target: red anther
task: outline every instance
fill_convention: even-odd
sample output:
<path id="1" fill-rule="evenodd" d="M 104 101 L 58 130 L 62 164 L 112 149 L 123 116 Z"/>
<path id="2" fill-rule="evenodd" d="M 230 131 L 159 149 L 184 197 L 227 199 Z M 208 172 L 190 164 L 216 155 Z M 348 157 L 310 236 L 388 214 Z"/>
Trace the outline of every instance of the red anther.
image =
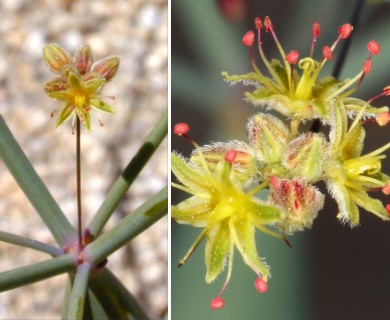
<path id="1" fill-rule="evenodd" d="M 381 50 L 379 45 L 375 40 L 371 40 L 367 45 L 367 48 L 370 54 L 374 55 L 378 55 L 379 54 Z"/>
<path id="2" fill-rule="evenodd" d="M 224 305 L 224 299 L 221 297 L 217 297 L 212 299 L 210 305 L 211 309 L 215 310 L 218 309 L 222 308 Z"/>
<path id="3" fill-rule="evenodd" d="M 251 47 L 253 45 L 254 39 L 254 32 L 252 31 L 248 31 L 244 36 L 242 40 L 242 43 L 246 46 Z"/>
<path id="4" fill-rule="evenodd" d="M 294 202 L 293 200 L 295 210 L 298 210 L 299 208 L 299 202 L 295 197 Z"/>
<path id="5" fill-rule="evenodd" d="M 342 25 L 339 29 L 339 37 L 343 39 L 345 39 L 349 37 L 353 29 L 353 26 L 350 24 L 349 23 Z"/>
<path id="6" fill-rule="evenodd" d="M 368 74 L 370 72 L 371 68 L 371 58 L 367 58 L 364 63 L 363 66 L 362 70 L 363 70 L 364 75 Z"/>
<path id="7" fill-rule="evenodd" d="M 174 131 L 173 129 L 174 134 L 175 134 L 179 136 L 183 136 L 182 135 L 187 133 L 189 131 L 189 127 L 188 124 L 184 123 L 177 123 L 174 127 Z"/>
<path id="8" fill-rule="evenodd" d="M 223 159 L 229 163 L 233 163 L 235 160 L 237 156 L 237 151 L 235 150 L 230 150 L 225 154 L 225 158 Z"/>
<path id="9" fill-rule="evenodd" d="M 292 51 L 288 54 L 286 55 L 285 60 L 292 65 L 297 63 L 297 62 L 299 58 L 299 52 L 295 50 L 293 51 Z"/>
<path id="10" fill-rule="evenodd" d="M 384 187 L 382 187 L 382 192 L 387 195 L 389 195 L 390 193 L 390 181 L 386 183 Z"/>
<path id="11" fill-rule="evenodd" d="M 386 207 L 387 212 L 390 214 L 390 204 L 387 204 Z"/>
<path id="12" fill-rule="evenodd" d="M 332 52 L 329 46 L 324 46 L 322 51 L 323 55 L 324 58 L 330 61 L 331 59 L 332 61 L 333 56 Z"/>
<path id="13" fill-rule="evenodd" d="M 274 190 L 277 191 L 279 188 L 279 182 L 276 176 L 271 176 L 270 178 L 270 182 Z"/>
<path id="14" fill-rule="evenodd" d="M 320 24 L 316 21 L 313 25 L 312 32 L 314 38 L 315 36 L 315 38 L 319 36 L 320 34 Z"/>
<path id="15" fill-rule="evenodd" d="M 272 31 L 273 28 L 272 23 L 269 17 L 267 15 L 264 20 L 265 27 L 267 32 Z"/>
<path id="16" fill-rule="evenodd" d="M 388 124 L 390 121 L 390 113 L 388 112 L 380 112 L 382 113 L 378 113 L 375 119 L 375 120 L 380 126 L 384 126 Z M 386 186 L 382 188 L 382 191 L 386 194 L 390 194 L 390 184 L 388 185 L 384 185 Z M 385 191 L 386 189 L 386 193 Z"/>
<path id="17" fill-rule="evenodd" d="M 256 29 L 260 29 L 263 28 L 263 25 L 260 18 L 258 17 L 256 17 L 254 21 L 254 22 Z"/>
<path id="18" fill-rule="evenodd" d="M 383 93 L 386 95 L 390 95 L 390 86 L 388 86 L 383 89 Z"/>
<path id="19" fill-rule="evenodd" d="M 255 287 L 259 293 L 263 293 L 267 292 L 268 288 L 268 285 L 266 281 L 264 281 L 262 277 L 260 277 L 256 279 L 255 283 Z"/>

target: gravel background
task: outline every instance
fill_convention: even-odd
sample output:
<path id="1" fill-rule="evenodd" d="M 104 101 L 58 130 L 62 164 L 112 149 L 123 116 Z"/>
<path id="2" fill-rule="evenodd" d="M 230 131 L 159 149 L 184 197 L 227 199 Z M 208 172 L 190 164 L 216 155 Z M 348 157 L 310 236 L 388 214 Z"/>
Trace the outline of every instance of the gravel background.
<path id="1" fill-rule="evenodd" d="M 88 43 L 97 59 L 113 54 L 120 57 L 121 65 L 117 75 L 104 87 L 103 94 L 114 95 L 117 112 L 114 116 L 99 115 L 105 126 L 99 126 L 97 118 L 92 116 L 92 133 L 84 132 L 82 136 L 83 206 L 86 223 L 100 205 L 106 192 L 117 175 L 135 153 L 145 137 L 167 107 L 167 2 L 163 0 L 95 0 L 89 1 L 51 0 L 1 0 L 0 8 L 0 112 L 33 164 L 64 212 L 74 225 L 76 221 L 74 153 L 75 148 L 70 123 L 55 129 L 50 112 L 60 107 L 60 103 L 47 97 L 42 89 L 43 83 L 52 77 L 41 56 L 42 48 L 46 43 L 54 42 L 59 44 L 72 54 L 79 45 Z M 109 258 L 108 266 L 140 300 L 152 317 L 160 316 L 167 307 L 167 219 L 162 219 L 120 251 Z M 58 319 L 61 311 L 66 276 L 60 276 L 35 284 L 0 294 L 0 319 Z M 0 161 L 0 229 L 54 244 L 52 236 Z M 126 199 L 109 222 L 108 228 L 159 190 L 166 184 L 167 168 L 167 145 L 165 140 L 134 184 Z M 46 259 L 46 255 L 0 242 L 0 272 Z"/>

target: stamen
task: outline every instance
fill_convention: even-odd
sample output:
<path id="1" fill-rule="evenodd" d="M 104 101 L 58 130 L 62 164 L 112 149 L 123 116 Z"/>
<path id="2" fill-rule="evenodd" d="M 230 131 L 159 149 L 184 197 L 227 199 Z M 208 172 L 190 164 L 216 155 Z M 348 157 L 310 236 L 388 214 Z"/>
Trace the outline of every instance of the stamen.
<path id="1" fill-rule="evenodd" d="M 329 46 L 324 46 L 322 52 L 324 60 L 325 59 L 330 61 L 331 59 L 332 61 L 333 56 L 332 51 Z"/>
<path id="2" fill-rule="evenodd" d="M 178 268 L 180 268 L 189 258 L 196 249 L 200 244 L 205 237 L 206 235 L 207 228 L 204 228 L 203 230 L 195 241 L 191 246 L 183 258 L 179 261 Z"/>
<path id="3" fill-rule="evenodd" d="M 189 132 L 189 128 L 188 124 L 184 123 L 177 123 L 174 127 L 173 131 L 175 134 L 184 138 L 188 141 L 194 146 L 200 157 L 201 162 L 202 166 L 206 173 L 210 173 L 210 172 L 205 159 L 203 155 L 202 151 L 198 144 L 191 138 L 187 135 L 187 132 Z"/>
<path id="4" fill-rule="evenodd" d="M 267 292 L 268 288 L 268 285 L 266 281 L 265 282 L 261 276 L 257 278 L 255 282 L 255 287 L 259 293 L 263 293 Z"/>
<path id="5" fill-rule="evenodd" d="M 320 34 L 320 26 L 318 22 L 316 22 L 313 24 L 312 33 L 312 41 L 310 51 L 310 57 L 312 57 L 314 52 L 314 46 L 317 38 Z"/>
<path id="6" fill-rule="evenodd" d="M 237 151 L 235 150 L 229 150 L 225 155 L 225 161 L 226 161 L 231 164 L 234 162 L 237 156 Z"/>
<path id="7" fill-rule="evenodd" d="M 372 40 L 368 43 L 367 48 L 368 50 L 371 55 L 377 55 L 379 54 L 381 50 L 379 44 L 374 40 Z"/>
<path id="8" fill-rule="evenodd" d="M 390 213 L 390 204 L 388 204 L 386 205 L 386 209 L 388 213 L 389 215 Z"/>
<path id="9" fill-rule="evenodd" d="M 218 296 L 218 297 L 212 299 L 210 305 L 211 309 L 215 310 L 218 309 L 222 308 L 224 305 L 224 300 L 223 298 Z"/>
<path id="10" fill-rule="evenodd" d="M 380 112 L 382 113 L 378 113 L 375 119 L 375 120 L 380 126 L 384 126 L 387 125 L 388 122 L 390 122 L 390 113 L 388 112 Z"/>
<path id="11" fill-rule="evenodd" d="M 390 195 L 390 181 L 389 181 L 384 185 L 386 186 L 383 186 L 381 190 L 382 190 L 382 192 L 386 195 Z"/>
<path id="12" fill-rule="evenodd" d="M 254 32 L 252 31 L 248 31 L 244 36 L 242 40 L 242 43 L 246 46 L 251 47 L 253 45 L 254 39 Z"/>

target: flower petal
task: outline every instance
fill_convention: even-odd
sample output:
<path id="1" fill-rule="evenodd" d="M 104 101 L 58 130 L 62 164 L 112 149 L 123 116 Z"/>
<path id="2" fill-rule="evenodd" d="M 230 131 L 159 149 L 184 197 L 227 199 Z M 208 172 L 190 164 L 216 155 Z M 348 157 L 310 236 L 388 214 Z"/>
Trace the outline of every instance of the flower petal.
<path id="1" fill-rule="evenodd" d="M 210 176 L 205 177 L 205 174 L 203 173 L 197 168 L 190 166 L 188 162 L 181 157 L 174 153 L 172 153 L 171 158 L 171 164 L 172 170 L 175 175 L 182 183 L 193 191 L 193 194 L 201 194 L 203 198 L 210 196 L 210 192 L 214 189 L 220 187 L 218 181 Z M 209 180 L 212 179 L 212 181 Z"/>
<path id="2" fill-rule="evenodd" d="M 110 113 L 115 113 L 115 111 L 114 107 L 113 107 L 107 103 L 99 99 L 95 98 L 91 99 L 90 100 L 90 104 L 95 108 L 103 112 Z"/>
<path id="3" fill-rule="evenodd" d="M 215 280 L 218 276 L 223 270 L 224 266 L 224 262 L 229 252 L 230 246 L 230 233 L 229 228 L 228 221 L 226 218 L 223 222 L 219 223 L 212 228 L 207 234 L 208 240 L 206 244 L 205 255 L 206 266 L 207 270 L 206 277 L 206 282 L 209 283 Z"/>
<path id="4" fill-rule="evenodd" d="M 177 222 L 186 224 L 190 224 L 196 227 L 203 227 L 207 225 L 209 216 L 212 212 L 212 208 L 210 205 L 210 201 L 208 200 L 201 199 L 197 197 L 192 197 L 181 202 L 177 205 L 172 206 L 171 215 Z"/>
<path id="5" fill-rule="evenodd" d="M 269 271 L 269 267 L 258 257 L 255 240 L 255 228 L 253 224 L 247 219 L 238 219 L 231 218 L 229 221 L 229 226 L 232 238 L 237 248 L 240 252 L 242 256 L 245 263 L 250 267 L 257 273 L 263 277 L 265 282 L 270 275 Z"/>
<path id="6" fill-rule="evenodd" d="M 61 110 L 61 111 L 56 120 L 56 125 L 54 126 L 58 127 L 59 126 L 68 120 L 75 111 L 72 105 L 68 104 Z"/>
<path id="7" fill-rule="evenodd" d="M 44 91 L 48 94 L 69 89 L 69 85 L 68 84 L 67 79 L 61 76 L 62 77 L 57 77 L 51 80 L 47 81 L 44 85 Z"/>

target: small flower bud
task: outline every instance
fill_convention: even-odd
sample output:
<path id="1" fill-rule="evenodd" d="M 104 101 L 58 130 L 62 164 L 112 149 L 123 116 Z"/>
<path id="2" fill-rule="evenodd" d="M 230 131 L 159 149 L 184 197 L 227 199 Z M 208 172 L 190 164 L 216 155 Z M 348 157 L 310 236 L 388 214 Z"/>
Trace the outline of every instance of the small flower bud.
<path id="1" fill-rule="evenodd" d="M 174 130 L 173 130 L 176 135 L 180 136 L 187 133 L 189 131 L 189 127 L 188 124 L 184 123 L 179 123 L 174 126 Z"/>
<path id="2" fill-rule="evenodd" d="M 81 75 L 85 74 L 89 71 L 91 67 L 93 62 L 93 58 L 91 50 L 89 46 L 87 45 L 83 45 L 82 47 L 77 50 L 73 59 L 73 64 Z"/>
<path id="3" fill-rule="evenodd" d="M 305 177 L 305 180 L 310 182 L 315 181 L 323 174 L 323 165 L 327 151 L 328 144 L 322 134 L 305 133 L 290 142 L 284 155 L 283 164 L 290 170 L 290 174 L 297 177 Z"/>
<path id="4" fill-rule="evenodd" d="M 349 23 L 342 25 L 339 29 L 339 37 L 343 39 L 345 39 L 349 37 L 353 29 L 353 26 L 350 24 Z"/>
<path id="5" fill-rule="evenodd" d="M 274 204 L 284 209 L 286 216 L 282 221 L 277 223 L 278 228 L 285 233 L 291 233 L 302 230 L 305 228 L 310 228 L 320 209 L 322 209 L 324 202 L 324 195 L 313 186 L 302 181 L 294 180 L 279 180 L 279 187 L 276 191 L 271 184 L 270 188 L 269 201 Z"/>
<path id="6" fill-rule="evenodd" d="M 271 163 L 280 162 L 283 153 L 284 153 L 289 137 L 289 132 L 285 124 L 278 118 L 269 114 L 260 113 L 249 119 L 247 127 L 249 135 L 250 144 L 259 154 L 261 160 L 267 163 Z"/>
<path id="7" fill-rule="evenodd" d="M 221 297 L 217 297 L 212 299 L 210 305 L 211 309 L 215 310 L 218 309 L 222 308 L 224 305 L 224 299 Z"/>
<path id="8" fill-rule="evenodd" d="M 329 46 L 324 46 L 322 51 L 323 55 L 324 58 L 330 61 L 331 59 L 332 61 L 333 56 L 332 52 Z"/>
<path id="9" fill-rule="evenodd" d="M 67 53 L 59 46 L 55 44 L 49 44 L 43 48 L 43 55 L 46 63 L 48 67 L 51 71 L 56 73 L 60 72 L 63 68 L 64 66 L 68 65 L 70 61 L 70 57 L 68 53 Z"/>
<path id="10" fill-rule="evenodd" d="M 96 62 L 92 67 L 92 71 L 97 73 L 108 81 L 109 80 L 114 76 L 118 69 L 120 61 L 117 57 L 113 56 L 109 56 Z"/>
<path id="11" fill-rule="evenodd" d="M 267 292 L 268 288 L 268 285 L 266 281 L 264 281 L 262 277 L 260 277 L 256 279 L 255 283 L 255 287 L 259 293 L 263 293 Z"/>
<path id="12" fill-rule="evenodd" d="M 248 31 L 244 36 L 242 40 L 242 43 L 246 46 L 251 47 L 253 45 L 254 39 L 254 32 L 252 31 Z"/>
<path id="13" fill-rule="evenodd" d="M 374 55 L 378 55 L 379 54 L 381 50 L 379 44 L 374 40 L 372 40 L 368 43 L 367 48 L 370 54 Z"/>
<path id="14" fill-rule="evenodd" d="M 294 50 L 295 51 L 291 51 L 288 55 L 287 53 L 285 60 L 292 65 L 297 63 L 298 59 L 299 59 L 299 55 L 298 51 Z"/>

